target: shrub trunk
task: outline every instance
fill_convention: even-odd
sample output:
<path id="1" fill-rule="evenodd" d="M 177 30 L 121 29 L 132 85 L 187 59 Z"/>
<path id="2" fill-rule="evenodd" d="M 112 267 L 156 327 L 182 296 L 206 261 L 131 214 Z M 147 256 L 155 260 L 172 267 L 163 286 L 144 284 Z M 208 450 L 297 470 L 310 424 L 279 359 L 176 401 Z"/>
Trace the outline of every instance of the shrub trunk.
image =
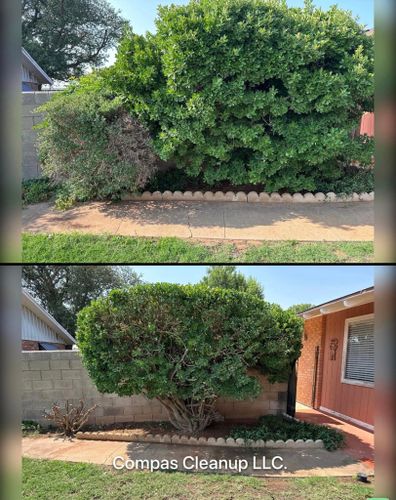
<path id="1" fill-rule="evenodd" d="M 194 434 L 203 430 L 212 423 L 218 421 L 222 421 L 223 417 L 215 410 L 215 406 L 216 398 L 212 398 L 200 401 L 189 400 L 185 401 L 176 397 L 170 397 L 166 398 L 157 398 L 160 402 L 167 410 L 169 415 L 169 419 L 172 425 L 178 430 Z"/>

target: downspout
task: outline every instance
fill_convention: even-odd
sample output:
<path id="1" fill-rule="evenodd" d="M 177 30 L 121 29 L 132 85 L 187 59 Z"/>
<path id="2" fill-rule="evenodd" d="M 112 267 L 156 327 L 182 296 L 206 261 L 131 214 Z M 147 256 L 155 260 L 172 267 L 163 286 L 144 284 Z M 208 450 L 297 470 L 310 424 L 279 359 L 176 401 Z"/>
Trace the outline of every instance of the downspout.
<path id="1" fill-rule="evenodd" d="M 297 380 L 296 367 L 296 359 L 292 364 L 291 371 L 289 375 L 288 381 L 287 400 L 287 408 L 286 412 L 288 416 L 295 417 L 296 395 Z"/>

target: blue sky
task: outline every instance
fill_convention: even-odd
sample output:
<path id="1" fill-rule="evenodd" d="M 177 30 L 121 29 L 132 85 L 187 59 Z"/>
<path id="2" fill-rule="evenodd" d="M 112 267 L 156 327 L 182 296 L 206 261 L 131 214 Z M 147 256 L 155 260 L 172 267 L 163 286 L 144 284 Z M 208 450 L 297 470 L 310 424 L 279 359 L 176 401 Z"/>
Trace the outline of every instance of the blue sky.
<path id="1" fill-rule="evenodd" d="M 266 300 L 277 303 L 284 307 L 299 303 L 306 303 L 319 304 L 373 285 L 374 281 L 374 266 L 368 266 L 278 266 L 273 265 L 269 266 L 238 266 L 238 270 L 247 276 L 253 276 L 263 285 Z M 198 282 L 206 272 L 207 266 L 131 266 L 140 274 L 145 282 L 157 282 L 161 281 L 184 284 Z"/>
<path id="2" fill-rule="evenodd" d="M 179 4 L 177 5 L 187 4 L 189 0 L 108 0 L 110 4 L 121 11 L 123 16 L 131 22 L 134 32 L 139 34 L 143 34 L 147 31 L 155 31 L 154 21 L 158 4 L 159 5 Z M 359 22 L 367 25 L 367 27 L 372 28 L 374 24 L 374 0 L 314 0 L 314 4 L 326 10 L 330 6 L 336 4 L 341 8 L 347 10 L 351 10 L 353 14 L 359 16 Z M 305 0 L 287 0 L 288 6 L 303 6 Z"/>

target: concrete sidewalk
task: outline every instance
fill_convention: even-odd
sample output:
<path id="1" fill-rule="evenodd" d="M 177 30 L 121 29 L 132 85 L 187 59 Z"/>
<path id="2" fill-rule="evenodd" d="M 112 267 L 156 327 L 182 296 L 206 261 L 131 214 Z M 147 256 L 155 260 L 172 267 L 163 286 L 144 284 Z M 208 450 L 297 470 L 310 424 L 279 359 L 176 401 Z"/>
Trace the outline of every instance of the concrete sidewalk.
<path id="1" fill-rule="evenodd" d="M 76 440 L 70 441 L 47 436 L 43 437 L 26 437 L 22 439 L 22 456 L 33 458 L 85 462 L 106 465 L 112 465 L 114 457 L 123 457 L 123 459 L 173 460 L 177 460 L 180 471 L 187 471 L 183 466 L 184 457 L 197 457 L 205 460 L 224 459 L 233 461 L 237 459 L 246 460 L 250 466 L 241 474 L 262 477 L 300 477 L 323 476 L 343 477 L 354 476 L 359 472 L 363 472 L 369 475 L 374 472 L 360 462 L 341 450 L 330 452 L 323 449 L 255 449 L 182 445 L 149 443 L 135 443 L 108 441 L 94 441 Z M 276 456 L 282 457 L 284 470 L 253 470 L 253 456 L 257 456 L 257 464 L 262 464 L 262 457 L 266 456 L 266 466 L 270 465 L 272 459 Z M 208 472 L 208 470 L 187 469 L 192 472 Z M 223 471 L 225 473 L 233 473 L 233 470 Z M 275 464 L 279 465 L 280 461 L 276 459 Z"/>
<path id="2" fill-rule="evenodd" d="M 373 202 L 303 203 L 267 203 L 263 204 L 222 202 L 215 203 L 205 202 L 194 202 L 141 201 L 116 203 L 106 202 L 96 202 L 82 203 L 64 212 L 55 210 L 52 204 L 44 203 L 30 206 L 24 209 L 22 215 L 22 229 L 26 232 L 52 233 L 77 231 L 86 233 L 152 237 L 173 236 L 183 238 L 271 241 L 291 240 L 304 241 L 372 241 L 374 237 L 374 225 Z"/>

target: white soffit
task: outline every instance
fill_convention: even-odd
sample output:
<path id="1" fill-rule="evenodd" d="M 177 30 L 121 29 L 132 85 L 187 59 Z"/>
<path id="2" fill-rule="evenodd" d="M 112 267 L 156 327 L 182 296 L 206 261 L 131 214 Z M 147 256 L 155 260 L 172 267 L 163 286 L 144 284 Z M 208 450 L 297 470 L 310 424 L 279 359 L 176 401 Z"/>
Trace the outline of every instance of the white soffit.
<path id="1" fill-rule="evenodd" d="M 72 335 L 61 325 L 56 321 L 54 317 L 50 314 L 37 302 L 33 298 L 27 291 L 22 288 L 21 300 L 21 304 L 28 308 L 30 310 L 45 323 L 57 333 L 60 337 L 64 339 L 70 344 L 74 344 L 77 342 Z"/>
<path id="2" fill-rule="evenodd" d="M 308 319 L 322 315 L 336 312 L 361 305 L 369 303 L 374 301 L 374 289 L 359 293 L 355 294 L 357 295 L 352 295 L 344 299 L 340 299 L 323 305 L 305 312 L 301 315 L 304 319 Z"/>

